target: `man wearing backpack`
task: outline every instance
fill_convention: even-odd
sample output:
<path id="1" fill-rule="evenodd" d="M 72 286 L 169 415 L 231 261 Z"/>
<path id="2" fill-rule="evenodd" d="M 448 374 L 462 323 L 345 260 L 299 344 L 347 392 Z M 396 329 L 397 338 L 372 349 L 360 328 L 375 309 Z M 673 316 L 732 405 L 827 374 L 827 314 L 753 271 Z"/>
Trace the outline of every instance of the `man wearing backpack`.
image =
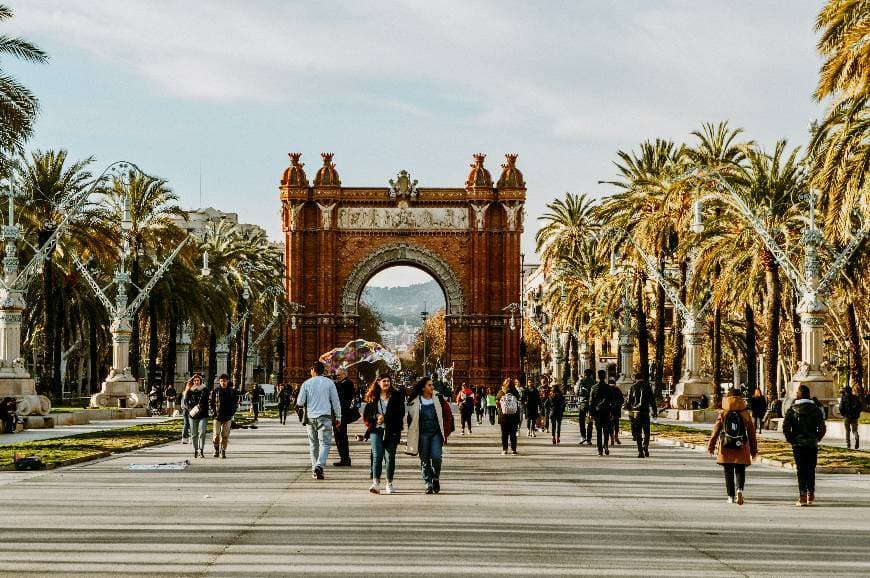
<path id="1" fill-rule="evenodd" d="M 723 466 L 729 503 L 744 504 L 745 471 L 757 454 L 757 442 L 755 428 L 746 402 L 741 395 L 739 390 L 731 388 L 722 403 L 722 409 L 714 426 L 708 446 L 708 452 L 712 456 L 718 445 L 718 454 L 717 463 Z"/>
<path id="2" fill-rule="evenodd" d="M 650 412 L 655 418 L 657 414 L 657 409 L 653 392 L 642 373 L 636 373 L 634 382 L 629 391 L 625 406 L 629 413 L 633 436 L 636 441 L 638 450 L 638 458 L 644 458 L 649 457 L 650 425 Z"/>
<path id="3" fill-rule="evenodd" d="M 463 383 L 462 388 L 455 401 L 459 407 L 461 416 L 461 426 L 462 430 L 461 435 L 465 435 L 465 428 L 467 423 L 468 429 L 468 433 L 472 434 L 472 417 L 475 407 L 475 396 L 474 392 L 467 384 Z"/>
<path id="4" fill-rule="evenodd" d="M 851 448 L 851 443 L 850 434 L 854 434 L 855 442 L 854 449 L 859 449 L 859 441 L 858 424 L 862 411 L 862 402 L 856 391 L 854 391 L 847 386 L 843 388 L 839 405 L 839 411 L 843 418 L 847 448 Z"/>
<path id="5" fill-rule="evenodd" d="M 826 432 L 825 420 L 823 411 L 811 398 L 808 386 L 800 385 L 797 391 L 797 399 L 788 410 L 783 422 L 783 433 L 787 441 L 792 445 L 796 468 L 800 495 L 795 506 L 808 506 L 814 503 L 815 475 L 818 452 L 818 443 L 824 436 Z"/>
<path id="6" fill-rule="evenodd" d="M 498 416 L 498 422 L 501 428 L 502 456 L 507 454 L 509 444 L 513 455 L 517 455 L 517 432 L 520 425 L 520 408 L 519 393 L 514 385 L 515 381 L 510 378 L 506 378 L 503 383 L 500 391 L 496 397 L 496 408 Z"/>
<path id="7" fill-rule="evenodd" d="M 598 452 L 598 456 L 609 455 L 609 444 L 612 410 L 611 404 L 613 398 L 610 386 L 606 381 L 606 372 L 603 370 L 597 370 L 598 382 L 591 388 L 589 405 L 595 424 Z"/>

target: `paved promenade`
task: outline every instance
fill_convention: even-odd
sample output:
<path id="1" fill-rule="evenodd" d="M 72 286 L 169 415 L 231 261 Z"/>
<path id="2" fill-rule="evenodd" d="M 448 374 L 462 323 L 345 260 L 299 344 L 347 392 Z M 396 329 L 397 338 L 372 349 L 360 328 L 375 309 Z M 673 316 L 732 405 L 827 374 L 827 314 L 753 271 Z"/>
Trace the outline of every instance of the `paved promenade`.
<path id="1" fill-rule="evenodd" d="M 328 468 L 326 481 L 311 480 L 306 439 L 297 421 L 285 427 L 265 419 L 258 430 L 234 430 L 228 460 L 198 459 L 187 471 L 127 471 L 127 464 L 187 459 L 190 446 L 171 444 L 54 471 L 34 473 L 0 472 L 0 507 L 5 514 L 0 531 L 0 574 L 9 576 L 70 574 L 194 576 L 363 575 L 565 575 L 569 574 L 661 576 L 829 575 L 870 573 L 870 491 L 865 477 L 842 475 L 819 476 L 816 508 L 794 508 L 796 484 L 791 473 L 760 466 L 750 467 L 746 506 L 726 505 L 720 470 L 705 454 L 681 448 L 653 446 L 651 459 L 639 460 L 627 443 L 601 459 L 590 447 L 577 448 L 575 427 L 567 427 L 562 446 L 553 447 L 546 434 L 520 440 L 520 456 L 500 456 L 496 427 L 479 426 L 472 436 L 455 436 L 447 447 L 441 495 L 423 496 L 416 457 L 399 456 L 396 495 L 368 495 L 368 446 L 353 443 L 353 469 Z"/>

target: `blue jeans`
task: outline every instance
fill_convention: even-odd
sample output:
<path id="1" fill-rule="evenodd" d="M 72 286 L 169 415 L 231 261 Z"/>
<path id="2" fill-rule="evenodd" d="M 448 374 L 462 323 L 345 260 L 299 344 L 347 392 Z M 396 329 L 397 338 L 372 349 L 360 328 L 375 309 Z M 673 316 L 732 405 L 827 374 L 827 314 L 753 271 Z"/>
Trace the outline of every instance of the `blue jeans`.
<path id="1" fill-rule="evenodd" d="M 382 476 L 384 462 L 386 462 L 386 476 L 388 482 L 392 482 L 394 476 L 396 452 L 399 441 L 398 437 L 388 437 L 387 441 L 384 441 L 382 431 L 374 432 L 370 435 L 371 453 L 371 476 L 373 480 L 380 480 Z"/>
<path id="2" fill-rule="evenodd" d="M 313 469 L 317 467 L 324 469 L 327 461 L 332 442 L 333 434 L 333 424 L 331 416 L 321 416 L 314 418 L 310 418 L 307 426 L 309 443 L 310 456 Z"/>
<path id="3" fill-rule="evenodd" d="M 208 417 L 188 419 L 186 413 L 185 415 L 190 425 L 190 434 L 192 438 L 193 445 L 195 450 L 203 450 L 206 438 Z"/>
<path id="4" fill-rule="evenodd" d="M 187 409 L 182 410 L 183 416 L 183 420 L 182 439 L 188 439 L 190 436 L 190 431 L 191 427 L 190 420 Z"/>
<path id="5" fill-rule="evenodd" d="M 443 441 L 440 433 L 428 434 L 421 433 L 419 439 L 419 454 L 421 462 L 422 478 L 427 485 L 431 485 L 435 480 L 439 480 L 442 462 L 442 449 Z"/>

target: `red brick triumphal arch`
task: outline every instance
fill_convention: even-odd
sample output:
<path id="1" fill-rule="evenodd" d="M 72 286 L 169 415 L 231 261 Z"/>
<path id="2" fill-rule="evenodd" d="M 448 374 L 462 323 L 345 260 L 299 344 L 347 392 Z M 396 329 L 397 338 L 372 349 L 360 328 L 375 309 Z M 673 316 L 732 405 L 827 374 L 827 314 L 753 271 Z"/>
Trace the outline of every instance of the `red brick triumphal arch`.
<path id="1" fill-rule="evenodd" d="M 287 377 L 291 382 L 308 378 L 308 367 L 323 352 L 358 338 L 358 302 L 363 289 L 374 274 L 393 265 L 410 265 L 428 272 L 440 285 L 446 297 L 447 321 L 446 366 L 454 365 L 454 380 L 482 385 L 495 384 L 506 376 L 517 377 L 520 371 L 520 322 L 512 330 L 507 305 L 521 302 L 521 238 L 526 187 L 516 163 L 517 155 L 507 155 L 500 178 L 495 184 L 484 165 L 485 155 L 476 153 L 465 188 L 420 188 L 405 170 L 381 187 L 343 187 L 331 154 L 321 154 L 323 163 L 310 184 L 298 153 L 290 153 L 291 164 L 284 173 L 280 185 L 287 275 L 286 288 L 289 301 L 301 305 L 295 328 L 287 331 Z"/>

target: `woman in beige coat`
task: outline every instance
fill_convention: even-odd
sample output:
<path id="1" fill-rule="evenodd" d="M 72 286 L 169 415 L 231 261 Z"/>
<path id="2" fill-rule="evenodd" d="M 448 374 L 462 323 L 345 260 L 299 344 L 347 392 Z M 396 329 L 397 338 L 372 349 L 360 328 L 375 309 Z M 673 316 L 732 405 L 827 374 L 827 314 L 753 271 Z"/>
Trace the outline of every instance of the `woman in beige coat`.
<path id="1" fill-rule="evenodd" d="M 414 455 L 419 453 L 421 463 L 422 477 L 426 485 L 426 494 L 436 494 L 440 492 L 440 476 L 442 460 L 442 450 L 445 439 L 443 397 L 439 395 L 435 395 L 432 380 L 425 376 L 416 383 L 407 408 L 407 415 L 409 423 L 407 435 L 407 453 Z"/>
<path id="2" fill-rule="evenodd" d="M 731 388 L 722 403 L 722 409 L 714 426 L 707 450 L 712 457 L 718 445 L 717 463 L 723 466 L 729 503 L 744 504 L 743 492 L 745 481 L 745 471 L 757 454 L 757 445 L 756 432 L 747 404 L 738 390 Z M 738 419 L 742 421 L 742 432 L 740 426 Z M 735 476 L 736 478 L 736 496 L 735 493 Z"/>

